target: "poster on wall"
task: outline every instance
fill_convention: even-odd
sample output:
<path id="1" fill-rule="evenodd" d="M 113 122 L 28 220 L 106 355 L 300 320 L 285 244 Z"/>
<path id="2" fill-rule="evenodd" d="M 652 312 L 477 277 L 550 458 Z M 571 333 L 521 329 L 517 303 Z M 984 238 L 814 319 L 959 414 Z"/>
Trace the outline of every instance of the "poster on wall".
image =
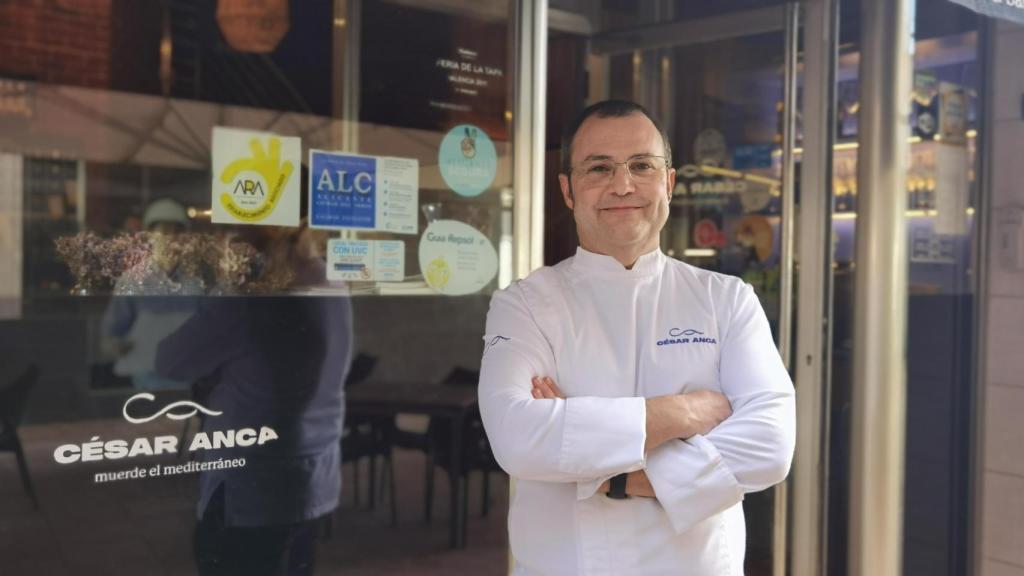
<path id="1" fill-rule="evenodd" d="M 477 292 L 492 281 L 497 274 L 498 264 L 497 254 L 492 244 L 484 235 L 474 228 L 464 223 L 452 220 L 437 220 L 431 224 L 420 238 L 419 251 L 419 263 L 424 278 L 429 287 L 436 292 L 447 295 L 463 295 Z"/>
<path id="2" fill-rule="evenodd" d="M 299 137 L 283 137 L 270 133 L 220 127 L 214 127 L 212 139 L 212 156 L 211 219 L 213 223 L 295 226 L 299 224 L 300 199 L 299 168 L 301 161 L 301 145 Z"/>
<path id="3" fill-rule="evenodd" d="M 418 161 L 414 159 L 366 156 L 331 152 L 311 149 L 309 153 L 310 176 L 309 181 L 309 223 L 311 228 L 339 230 L 350 229 L 384 231 L 401 234 L 416 234 L 418 226 Z"/>
<path id="4" fill-rule="evenodd" d="M 506 22 L 477 18 L 470 15 L 432 10 L 419 10 L 410 3 L 367 1 L 362 4 L 360 86 L 361 93 L 359 118 L 362 122 L 443 132 L 456 123 L 470 122 L 480 127 L 496 141 L 507 140 L 506 110 L 511 109 L 508 70 L 508 26 Z"/>
<path id="5" fill-rule="evenodd" d="M 332 239 L 328 241 L 327 262 L 327 279 L 331 281 L 369 281 L 400 282 L 404 280 L 405 260 L 405 246 L 403 241 L 385 241 L 363 240 Z"/>

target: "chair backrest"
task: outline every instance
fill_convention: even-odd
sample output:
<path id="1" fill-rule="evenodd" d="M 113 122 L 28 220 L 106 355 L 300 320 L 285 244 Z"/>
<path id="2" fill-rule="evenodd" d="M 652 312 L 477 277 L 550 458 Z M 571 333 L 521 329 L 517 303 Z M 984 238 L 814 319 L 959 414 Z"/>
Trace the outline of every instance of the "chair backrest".
<path id="1" fill-rule="evenodd" d="M 371 374 L 376 365 L 378 357 L 369 355 L 360 352 L 353 359 L 347 376 L 345 382 L 345 388 L 363 381 Z"/>
<path id="2" fill-rule="evenodd" d="M 3 424 L 3 428 L 13 428 L 20 424 L 24 409 L 30 394 L 31 389 L 36 382 L 38 375 L 38 368 L 34 365 L 30 365 L 23 374 L 11 384 L 0 389 L 0 420 Z"/>
<path id="3" fill-rule="evenodd" d="M 461 366 L 455 366 L 449 373 L 442 382 L 444 385 L 461 386 L 476 386 L 479 381 L 479 371 L 470 370 Z"/>

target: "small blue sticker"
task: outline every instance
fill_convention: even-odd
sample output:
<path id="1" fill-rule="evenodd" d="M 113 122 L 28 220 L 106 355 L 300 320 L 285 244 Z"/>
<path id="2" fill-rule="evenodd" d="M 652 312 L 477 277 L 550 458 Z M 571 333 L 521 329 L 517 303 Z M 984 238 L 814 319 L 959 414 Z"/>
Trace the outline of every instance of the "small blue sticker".
<path id="1" fill-rule="evenodd" d="M 441 174 L 446 184 L 459 195 L 470 197 L 478 196 L 491 185 L 496 175 L 497 159 L 494 144 L 482 129 L 468 124 L 455 126 L 442 140 L 439 152 L 439 165 Z"/>

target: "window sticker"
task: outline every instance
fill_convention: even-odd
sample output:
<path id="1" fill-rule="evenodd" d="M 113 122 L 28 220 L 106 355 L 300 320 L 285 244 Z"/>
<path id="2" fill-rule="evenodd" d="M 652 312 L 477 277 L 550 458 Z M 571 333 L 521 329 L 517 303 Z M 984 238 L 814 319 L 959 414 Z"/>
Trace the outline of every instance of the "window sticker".
<path id="1" fill-rule="evenodd" d="M 414 159 L 368 156 L 338 153 L 311 149 L 309 153 L 310 178 L 309 185 L 310 228 L 339 230 L 343 229 L 376 230 L 402 234 L 416 234 L 418 230 L 418 161 Z"/>
<path id="2" fill-rule="evenodd" d="M 496 175 L 497 165 L 496 149 L 492 141 L 482 129 L 468 124 L 461 124 L 450 130 L 442 140 L 439 152 L 439 166 L 441 174 L 446 184 L 459 195 L 469 197 L 478 196 L 491 185 Z"/>
<path id="3" fill-rule="evenodd" d="M 420 239 L 419 252 L 419 264 L 426 283 L 436 292 L 447 295 L 463 295 L 477 292 L 493 280 L 497 273 L 497 254 L 492 244 L 484 235 L 474 228 L 461 222 L 450 220 L 437 220 L 428 227 Z"/>
<path id="4" fill-rule="evenodd" d="M 403 241 L 348 240 L 337 239 L 328 240 L 327 267 L 327 279 L 333 281 L 368 281 L 401 282 L 405 280 L 405 245 Z"/>
<path id="5" fill-rule="evenodd" d="M 275 134 L 219 127 L 214 127 L 212 143 L 212 223 L 299 226 L 300 189 L 298 169 L 301 161 L 301 138 L 279 136 Z"/>
<path id="6" fill-rule="evenodd" d="M 176 434 L 127 438 L 104 438 L 94 436 L 83 442 L 63 444 L 54 448 L 53 457 L 56 464 L 67 465 L 95 462 L 130 460 L 142 456 L 176 455 L 183 448 L 190 453 L 238 447 L 256 449 L 279 438 L 275 429 L 269 426 L 256 426 L 207 432 L 201 430 L 179 447 L 180 437 Z M 93 474 L 93 482 L 97 484 L 118 481 L 195 473 L 211 470 L 245 468 L 246 458 L 218 458 L 208 460 L 141 465 L 130 468 L 99 471 Z M 155 410 L 152 405 L 157 398 L 151 393 L 145 392 L 133 395 L 123 404 L 122 415 L 126 421 L 137 426 L 162 418 L 178 421 L 193 417 L 201 412 L 208 418 L 215 418 L 224 414 L 192 401 L 177 401 Z"/>

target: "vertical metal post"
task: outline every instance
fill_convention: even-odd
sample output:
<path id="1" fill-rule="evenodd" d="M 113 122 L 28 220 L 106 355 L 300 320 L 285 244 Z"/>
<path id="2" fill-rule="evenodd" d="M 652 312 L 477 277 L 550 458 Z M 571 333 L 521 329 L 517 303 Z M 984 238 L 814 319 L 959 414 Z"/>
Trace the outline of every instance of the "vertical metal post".
<path id="1" fill-rule="evenodd" d="M 513 120 L 512 125 L 513 155 L 513 190 L 514 198 L 513 213 L 515 278 L 525 277 L 529 272 L 543 264 L 544 196 L 544 151 L 546 100 L 547 49 L 547 0 L 523 0 L 516 3 L 515 21 L 516 65 Z"/>
<path id="2" fill-rule="evenodd" d="M 785 365 L 790 369 L 792 333 L 793 271 L 793 252 L 795 204 L 795 160 L 794 155 L 796 131 L 797 85 L 797 61 L 799 45 L 799 5 L 792 2 L 785 6 L 784 52 L 783 127 L 781 189 L 780 303 L 779 307 L 778 348 Z M 774 487 L 773 522 L 773 575 L 786 576 L 788 498 L 788 484 L 784 482 Z"/>
<path id="3" fill-rule="evenodd" d="M 332 53 L 341 55 L 340 64 L 332 67 L 332 115 L 341 122 L 332 122 L 331 145 L 352 152 L 358 151 L 358 127 L 360 76 L 360 60 L 361 0 L 335 0 L 332 40 Z"/>
<path id="4" fill-rule="evenodd" d="M 806 2 L 804 9 L 803 151 L 801 169 L 801 195 L 799 221 L 801 243 L 796 247 L 800 270 L 797 291 L 800 308 L 793 370 L 797 389 L 797 441 L 793 475 L 792 544 L 791 573 L 798 576 L 823 574 L 827 555 L 827 452 L 829 429 L 828 409 L 830 394 L 832 255 L 832 174 L 835 102 L 835 78 L 837 43 L 837 0 Z"/>
<path id="5" fill-rule="evenodd" d="M 515 28 L 513 51 L 516 57 L 515 68 L 514 110 L 512 115 L 513 167 L 513 254 L 514 278 L 526 277 L 532 270 L 543 265 L 543 245 L 545 194 L 544 181 L 547 54 L 548 22 L 548 0 L 521 0 L 514 3 L 513 19 Z M 510 483 L 510 503 L 516 489 L 516 484 L 513 478 Z M 509 550 L 509 574 L 514 570 L 514 558 Z"/>
<path id="6" fill-rule="evenodd" d="M 853 389 L 852 394 L 852 446 L 849 552 L 849 573 L 853 576 L 895 576 L 902 571 L 902 528 L 906 406 L 906 328 L 907 320 L 906 177 L 909 155 L 909 115 L 912 62 L 914 0 L 863 0 L 861 24 L 860 96 L 858 166 L 858 218 L 856 252 Z"/>
<path id="7" fill-rule="evenodd" d="M 982 83 L 981 100 L 981 127 L 976 142 L 976 164 L 978 176 L 973 229 L 976 236 L 975 248 L 972 256 L 974 270 L 974 333 L 971 362 L 974 369 L 973 393 L 970 430 L 972 447 L 968 479 L 967 556 L 965 564 L 968 574 L 982 574 L 985 561 L 983 551 L 983 498 L 985 466 L 985 429 L 984 422 L 986 407 L 987 373 L 984 352 L 987 348 L 987 337 L 989 302 L 989 260 L 991 221 L 991 198 L 994 140 L 994 115 L 996 48 L 995 44 L 998 30 L 995 18 L 980 18 L 980 31 L 978 44 Z"/>

